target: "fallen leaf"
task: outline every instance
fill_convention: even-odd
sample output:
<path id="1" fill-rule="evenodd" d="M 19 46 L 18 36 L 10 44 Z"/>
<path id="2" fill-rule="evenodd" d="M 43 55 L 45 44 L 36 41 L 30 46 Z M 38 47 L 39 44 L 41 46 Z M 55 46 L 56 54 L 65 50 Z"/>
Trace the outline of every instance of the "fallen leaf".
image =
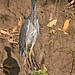
<path id="1" fill-rule="evenodd" d="M 17 30 L 17 26 L 15 26 L 12 30 L 13 32 Z"/>
<path id="2" fill-rule="evenodd" d="M 66 32 L 63 33 L 66 35 L 68 35 L 68 33 Z"/>
<path id="3" fill-rule="evenodd" d="M 51 26 L 56 25 L 57 21 L 57 19 L 55 19 L 53 20 L 46 25 L 49 27 L 53 27 Z"/>
<path id="4" fill-rule="evenodd" d="M 54 31 L 50 30 L 50 34 L 51 33 Z"/>
<path id="5" fill-rule="evenodd" d="M 70 13 L 71 14 L 67 14 L 69 15 L 67 16 L 71 18 L 74 17 L 74 13 Z"/>
<path id="6" fill-rule="evenodd" d="M 53 33 L 55 33 L 55 30 L 50 30 L 50 34 Z"/>
<path id="7" fill-rule="evenodd" d="M 68 19 L 64 22 L 63 31 L 67 31 L 65 30 L 67 29 L 69 25 L 70 19 Z"/>
<path id="8" fill-rule="evenodd" d="M 8 38 L 9 37 L 3 36 L 0 35 L 0 39 L 4 39 L 7 40 Z"/>
<path id="9" fill-rule="evenodd" d="M 66 5 L 67 6 L 68 6 L 72 5 L 75 1 L 75 0 L 72 0 L 71 2 Z"/>
<path id="10" fill-rule="evenodd" d="M 6 31 L 2 30 L 0 30 L 0 33 L 5 35 L 7 35 L 5 34 L 10 35 L 10 33 Z"/>
<path id="11" fill-rule="evenodd" d="M 8 31 L 9 29 L 10 28 L 6 28 L 2 30 Z"/>
<path id="12" fill-rule="evenodd" d="M 62 31 L 62 29 L 58 27 L 58 30 Z"/>
<path id="13" fill-rule="evenodd" d="M 18 26 L 21 26 L 22 24 L 22 18 L 20 17 L 19 19 Z"/>

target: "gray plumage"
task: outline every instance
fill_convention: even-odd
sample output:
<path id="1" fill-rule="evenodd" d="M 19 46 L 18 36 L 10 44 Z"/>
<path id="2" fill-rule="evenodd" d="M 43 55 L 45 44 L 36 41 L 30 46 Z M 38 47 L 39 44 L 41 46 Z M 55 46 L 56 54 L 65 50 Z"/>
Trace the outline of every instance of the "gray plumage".
<path id="1" fill-rule="evenodd" d="M 30 16 L 28 16 L 28 17 L 23 24 L 20 31 L 19 40 L 20 54 L 21 56 L 25 56 L 26 52 L 26 48 L 28 50 L 32 47 L 33 47 L 36 41 L 39 34 L 39 28 L 40 28 L 39 24 L 40 26 L 38 18 L 36 16 L 36 1 L 38 0 L 31 0 L 32 4 L 32 10 Z"/>

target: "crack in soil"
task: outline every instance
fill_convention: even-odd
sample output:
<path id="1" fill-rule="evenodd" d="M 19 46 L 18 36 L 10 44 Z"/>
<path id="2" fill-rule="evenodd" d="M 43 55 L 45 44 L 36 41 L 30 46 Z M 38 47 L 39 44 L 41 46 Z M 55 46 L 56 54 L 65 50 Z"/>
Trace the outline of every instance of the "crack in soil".
<path id="1" fill-rule="evenodd" d="M 16 16 L 16 14 L 9 9 L 8 10 L 9 12 Z"/>
<path id="2" fill-rule="evenodd" d="M 10 1 L 8 0 L 7 5 L 9 8 Z"/>

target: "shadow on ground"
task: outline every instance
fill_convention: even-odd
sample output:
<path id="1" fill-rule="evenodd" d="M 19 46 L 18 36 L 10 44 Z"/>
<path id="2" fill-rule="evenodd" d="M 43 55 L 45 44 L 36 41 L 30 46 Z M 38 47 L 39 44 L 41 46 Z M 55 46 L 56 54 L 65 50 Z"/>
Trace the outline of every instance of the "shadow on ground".
<path id="1" fill-rule="evenodd" d="M 7 58 L 4 60 L 3 65 L 8 65 L 13 67 L 11 68 L 4 67 L 7 68 L 9 71 L 10 75 L 18 75 L 20 71 L 20 69 L 18 63 L 11 55 L 11 48 L 6 46 L 4 47 L 6 48 L 4 48 L 7 53 Z M 4 74 L 8 75 L 8 72 L 4 70 L 3 73 L 6 73 Z"/>

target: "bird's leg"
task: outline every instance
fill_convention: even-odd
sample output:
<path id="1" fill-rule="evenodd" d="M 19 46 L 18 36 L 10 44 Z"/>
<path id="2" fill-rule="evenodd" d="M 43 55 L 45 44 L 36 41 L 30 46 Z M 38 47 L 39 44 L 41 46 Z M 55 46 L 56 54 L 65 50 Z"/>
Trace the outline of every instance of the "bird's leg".
<path id="1" fill-rule="evenodd" d="M 31 46 L 29 54 L 29 60 L 31 64 L 31 53 L 34 58 L 33 46 L 32 48 Z"/>
<path id="2" fill-rule="evenodd" d="M 33 67 L 34 69 L 32 61 L 31 57 L 32 59 L 31 55 L 31 53 L 34 58 L 34 56 L 33 47 L 30 48 L 29 59 L 32 69 L 32 72 L 34 70 Z M 34 71 L 33 74 L 34 75 Z"/>
<path id="3" fill-rule="evenodd" d="M 34 54 L 33 47 L 30 48 L 30 53 L 29 53 L 31 56 L 31 53 L 34 58 Z"/>
<path id="4" fill-rule="evenodd" d="M 27 75 L 28 75 L 28 61 L 27 52 L 27 48 L 26 50 L 26 58 L 27 70 Z"/>

